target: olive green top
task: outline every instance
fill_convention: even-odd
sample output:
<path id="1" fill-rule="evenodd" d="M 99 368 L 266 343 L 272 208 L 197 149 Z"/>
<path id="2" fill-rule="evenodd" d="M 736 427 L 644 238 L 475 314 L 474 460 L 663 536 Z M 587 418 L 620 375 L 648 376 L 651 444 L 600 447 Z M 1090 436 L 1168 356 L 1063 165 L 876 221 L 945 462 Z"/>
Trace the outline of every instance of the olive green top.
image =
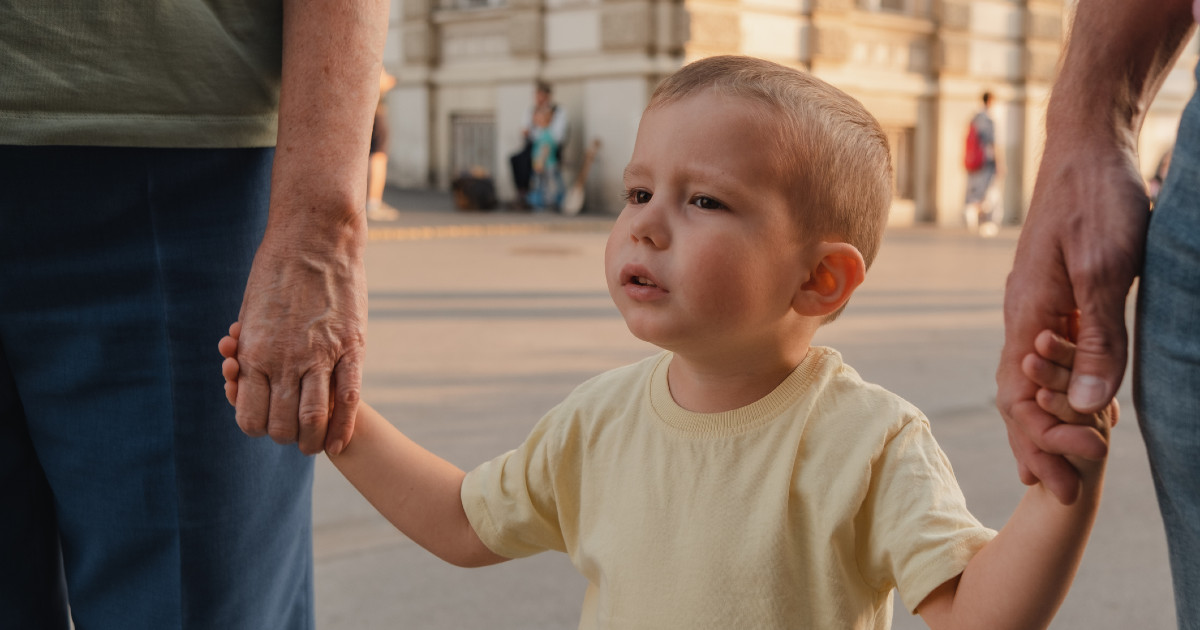
<path id="1" fill-rule="evenodd" d="M 171 147 L 260 147 L 275 145 L 282 51 L 282 0 L 5 0 L 0 3 L 0 144 Z"/>

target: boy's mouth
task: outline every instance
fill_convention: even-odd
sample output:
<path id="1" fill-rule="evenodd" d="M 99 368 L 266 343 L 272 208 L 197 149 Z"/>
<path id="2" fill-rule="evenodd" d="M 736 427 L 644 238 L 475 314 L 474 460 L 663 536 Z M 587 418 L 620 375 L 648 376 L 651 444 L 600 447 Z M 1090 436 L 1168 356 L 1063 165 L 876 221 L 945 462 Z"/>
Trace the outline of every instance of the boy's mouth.
<path id="1" fill-rule="evenodd" d="M 652 290 L 658 292 L 666 292 L 666 288 L 665 290 L 647 268 L 639 264 L 626 264 L 622 270 L 620 276 L 620 284 L 631 289 L 635 287 L 646 290 Z"/>

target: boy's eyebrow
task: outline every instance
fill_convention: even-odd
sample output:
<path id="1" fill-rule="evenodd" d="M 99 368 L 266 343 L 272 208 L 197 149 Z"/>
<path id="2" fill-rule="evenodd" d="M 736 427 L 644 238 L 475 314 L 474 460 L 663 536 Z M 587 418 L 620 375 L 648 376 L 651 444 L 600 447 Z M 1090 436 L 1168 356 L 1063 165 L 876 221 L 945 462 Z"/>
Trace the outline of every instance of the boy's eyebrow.
<path id="1" fill-rule="evenodd" d="M 643 167 L 634 163 L 630 163 L 625 168 L 623 172 L 623 176 L 626 180 L 631 177 L 635 177 L 640 175 L 644 175 L 646 171 Z"/>
<path id="2" fill-rule="evenodd" d="M 731 194 L 735 191 L 729 190 L 727 186 L 721 183 L 724 174 L 719 170 L 712 169 L 708 170 L 701 168 L 690 167 L 682 170 L 681 174 L 684 181 L 695 183 L 703 182 L 705 187 L 712 188 L 714 193 Z M 623 175 L 626 180 L 649 175 L 650 169 L 640 164 L 630 163 L 624 170 Z"/>

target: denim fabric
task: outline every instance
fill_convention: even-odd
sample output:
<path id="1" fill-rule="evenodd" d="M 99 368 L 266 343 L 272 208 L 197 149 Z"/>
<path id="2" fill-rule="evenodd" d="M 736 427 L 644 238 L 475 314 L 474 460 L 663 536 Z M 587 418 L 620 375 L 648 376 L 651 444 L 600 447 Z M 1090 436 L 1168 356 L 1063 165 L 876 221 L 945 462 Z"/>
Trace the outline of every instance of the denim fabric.
<path id="1" fill-rule="evenodd" d="M 967 189 L 965 197 L 965 203 L 969 204 L 982 202 L 986 198 L 988 191 L 991 186 L 997 172 L 997 168 L 994 162 L 987 164 L 979 170 L 967 173 Z"/>
<path id="2" fill-rule="evenodd" d="M 223 396 L 216 343 L 237 315 L 252 258 L 265 225 L 272 149 L 204 150 L 0 146 L 0 414 L 0 628 L 67 628 L 63 581 L 76 627 L 89 629 L 312 629 L 311 460 L 291 448 L 242 435 Z"/>
<path id="3" fill-rule="evenodd" d="M 542 173 L 534 173 L 531 178 L 531 189 L 527 197 L 527 203 L 536 211 L 542 211 L 550 209 L 558 209 L 561 205 L 565 192 L 562 173 L 557 165 L 547 165 Z"/>
<path id="4" fill-rule="evenodd" d="M 1149 456 L 1168 541 L 1179 629 L 1200 630 L 1200 334 L 1200 133 L 1200 100 L 1194 95 L 1183 116 L 1169 172 L 1150 220 L 1145 267 L 1140 281 L 1135 336 L 1134 377 L 1135 404 Z"/>

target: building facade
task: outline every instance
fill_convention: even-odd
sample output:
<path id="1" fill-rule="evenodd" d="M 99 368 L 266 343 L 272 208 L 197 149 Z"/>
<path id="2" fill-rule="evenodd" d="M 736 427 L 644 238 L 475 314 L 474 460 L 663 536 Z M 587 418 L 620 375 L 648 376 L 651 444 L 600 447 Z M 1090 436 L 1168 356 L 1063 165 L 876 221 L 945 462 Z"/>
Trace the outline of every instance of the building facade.
<path id="1" fill-rule="evenodd" d="M 748 54 L 808 70 L 860 99 L 883 125 L 891 141 L 896 181 L 891 224 L 961 225 L 966 178 L 962 163 L 965 132 L 984 91 L 991 91 L 1004 175 L 1002 186 L 1006 222 L 1019 222 L 1030 198 L 1043 132 L 1043 115 L 1069 21 L 1070 0 L 586 0 L 395 0 L 385 63 L 399 84 L 387 97 L 392 134 L 389 179 L 396 186 L 448 188 L 455 174 L 479 166 L 493 174 L 501 200 L 514 197 L 508 158 L 522 146 L 521 130 L 539 79 L 553 86 L 555 101 L 566 108 L 570 122 L 563 160 L 569 182 L 588 144 L 597 139 L 601 145 L 587 179 L 587 212 L 619 212 L 622 170 L 631 153 L 638 120 L 657 81 L 689 61 L 716 54 Z M 1149 174 L 1172 139 L 1180 111 L 1192 88 L 1193 44 L 1160 95 L 1143 131 L 1143 172 Z"/>

